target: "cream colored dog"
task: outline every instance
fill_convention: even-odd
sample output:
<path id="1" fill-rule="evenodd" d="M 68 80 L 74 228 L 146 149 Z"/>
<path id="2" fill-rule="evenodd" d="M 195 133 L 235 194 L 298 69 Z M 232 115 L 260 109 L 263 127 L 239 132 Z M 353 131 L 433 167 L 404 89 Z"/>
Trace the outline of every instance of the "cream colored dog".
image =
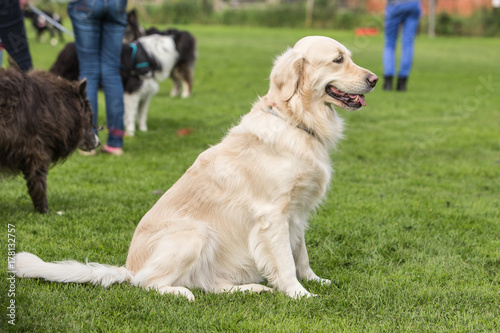
<path id="1" fill-rule="evenodd" d="M 72 261 L 48 263 L 29 253 L 20 253 L 15 257 L 17 276 L 39 278 L 61 282 L 89 282 L 106 286 L 127 281 L 134 285 L 164 293 L 180 294 L 194 301 L 194 296 L 188 288 L 199 288 L 207 292 L 249 291 L 253 292 L 272 291 L 271 287 L 292 297 L 312 296 L 301 284 L 298 279 L 313 280 L 326 284 L 330 281 L 318 277 L 310 267 L 304 236 L 309 215 L 321 202 L 329 186 L 332 170 L 328 152 L 342 136 L 342 121 L 332 106 L 336 106 L 349 110 L 359 109 L 366 104 L 363 94 L 371 91 L 378 80 L 377 76 L 353 63 L 350 53 L 343 45 L 329 38 L 313 36 L 301 39 L 296 45 L 277 58 L 270 79 L 270 89 L 267 95 L 259 99 L 253 107 L 219 144 L 201 153 L 193 165 L 161 198 L 141 220 L 134 234 L 125 267 L 116 267 L 98 264 L 82 264 Z M 259 284 L 265 279 L 270 287 Z"/>

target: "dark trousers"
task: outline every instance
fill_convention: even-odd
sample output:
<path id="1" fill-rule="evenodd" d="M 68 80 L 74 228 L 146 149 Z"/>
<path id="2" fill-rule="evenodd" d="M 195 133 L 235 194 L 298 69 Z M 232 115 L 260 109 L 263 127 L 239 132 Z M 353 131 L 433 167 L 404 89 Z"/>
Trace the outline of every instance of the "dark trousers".
<path id="1" fill-rule="evenodd" d="M 9 54 L 23 71 L 27 71 L 33 67 L 24 25 L 23 15 L 19 5 L 19 0 L 0 0 L 0 38 L 2 45 Z"/>

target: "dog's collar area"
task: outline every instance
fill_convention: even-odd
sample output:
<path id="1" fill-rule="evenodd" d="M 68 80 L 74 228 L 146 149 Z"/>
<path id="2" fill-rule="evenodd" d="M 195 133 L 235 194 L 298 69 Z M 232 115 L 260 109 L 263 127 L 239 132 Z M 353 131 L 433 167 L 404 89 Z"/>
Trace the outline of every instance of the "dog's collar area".
<path id="1" fill-rule="evenodd" d="M 286 118 L 283 117 L 274 111 L 274 107 L 275 108 L 279 109 L 275 103 L 274 103 L 270 105 L 265 109 L 262 110 L 266 112 L 267 112 L 281 119 L 286 122 L 288 122 Z M 294 125 L 298 128 L 304 131 L 313 136 L 315 136 L 315 132 L 310 129 L 306 127 L 299 125 Z"/>
<path id="2" fill-rule="evenodd" d="M 128 44 L 131 50 L 130 58 L 131 68 L 129 68 L 125 65 L 121 63 L 121 68 L 122 70 L 130 72 L 131 75 L 135 76 L 139 76 L 149 74 L 150 72 L 154 73 L 155 70 L 160 70 L 161 66 L 159 62 L 153 57 L 149 56 L 140 42 L 136 41 Z"/>
<path id="3" fill-rule="evenodd" d="M 131 46 L 132 50 L 131 57 L 131 61 L 134 67 L 137 68 L 148 67 L 150 63 L 146 62 L 136 63 L 137 50 L 140 45 L 139 43 L 130 43 L 129 45 Z"/>

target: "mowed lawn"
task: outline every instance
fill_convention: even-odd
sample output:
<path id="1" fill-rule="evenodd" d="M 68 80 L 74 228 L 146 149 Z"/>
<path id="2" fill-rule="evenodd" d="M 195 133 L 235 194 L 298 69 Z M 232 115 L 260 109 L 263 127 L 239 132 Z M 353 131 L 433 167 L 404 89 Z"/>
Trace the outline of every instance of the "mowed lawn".
<path id="1" fill-rule="evenodd" d="M 269 74 L 274 57 L 305 35 L 325 35 L 335 38 L 350 48 L 357 63 L 382 77 L 383 36 L 357 37 L 351 32 L 233 27 L 183 26 L 197 37 L 199 54 L 196 68 L 194 92 L 190 99 L 169 98 L 170 82 L 163 82 L 159 93 L 152 101 L 148 121 L 150 130 L 125 140 L 125 156 L 83 157 L 77 154 L 48 172 L 48 197 L 51 213 L 44 215 L 35 214 L 22 177 L 0 179 L 0 216 L 2 223 L 0 250 L 3 255 L 0 318 L 1 328 L 25 332 L 188 332 L 196 331 L 257 332 L 499 332 L 500 323 L 500 94 L 499 39 L 438 38 L 430 40 L 424 34 L 417 38 L 414 68 L 406 93 L 381 91 L 382 83 L 366 98 L 368 105 L 358 112 L 338 111 L 347 123 L 344 139 L 332 156 L 335 174 L 325 202 L 312 217 L 306 239 L 312 267 L 319 276 L 333 280 L 329 286 L 304 281 L 306 288 L 319 296 L 309 299 L 293 300 L 279 293 L 257 295 L 243 293 L 215 295 L 194 290 L 196 301 L 192 304 L 184 298 L 150 292 L 124 284 L 105 289 L 89 285 L 49 283 L 41 280 L 15 279 L 15 296 L 10 295 L 7 282 L 8 226 L 14 229 L 16 251 L 29 251 L 48 261 L 70 259 L 124 266 L 130 241 L 138 221 L 159 198 L 186 170 L 203 150 L 217 143 L 250 107 L 257 97 L 267 92 Z M 63 45 L 53 47 L 30 38 L 35 67 L 48 69 Z M 8 306 L 15 300 L 15 327 L 7 323 Z M 177 136 L 176 131 L 184 127 L 194 130 L 190 136 Z M 104 103 L 101 103 L 99 122 L 105 123 Z"/>

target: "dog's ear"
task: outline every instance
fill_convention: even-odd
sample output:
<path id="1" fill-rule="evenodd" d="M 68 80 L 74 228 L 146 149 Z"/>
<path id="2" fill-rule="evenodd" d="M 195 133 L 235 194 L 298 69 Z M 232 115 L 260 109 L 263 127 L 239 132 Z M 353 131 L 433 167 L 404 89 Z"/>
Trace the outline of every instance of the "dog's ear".
<path id="1" fill-rule="evenodd" d="M 271 88 L 277 88 L 279 92 L 280 98 L 284 101 L 289 101 L 294 94 L 301 91 L 301 89 L 306 79 L 306 74 L 305 67 L 307 64 L 307 60 L 302 56 L 293 50 L 291 49 L 276 59 L 275 64 L 271 72 Z"/>
<path id="2" fill-rule="evenodd" d="M 136 28 L 139 24 L 138 16 L 135 8 L 131 10 L 127 13 L 127 23 L 128 23 Z"/>
<path id="3" fill-rule="evenodd" d="M 80 81 L 79 81 L 77 85 L 79 94 L 82 96 L 86 97 L 86 90 L 87 82 L 86 78 L 85 78 Z"/>

